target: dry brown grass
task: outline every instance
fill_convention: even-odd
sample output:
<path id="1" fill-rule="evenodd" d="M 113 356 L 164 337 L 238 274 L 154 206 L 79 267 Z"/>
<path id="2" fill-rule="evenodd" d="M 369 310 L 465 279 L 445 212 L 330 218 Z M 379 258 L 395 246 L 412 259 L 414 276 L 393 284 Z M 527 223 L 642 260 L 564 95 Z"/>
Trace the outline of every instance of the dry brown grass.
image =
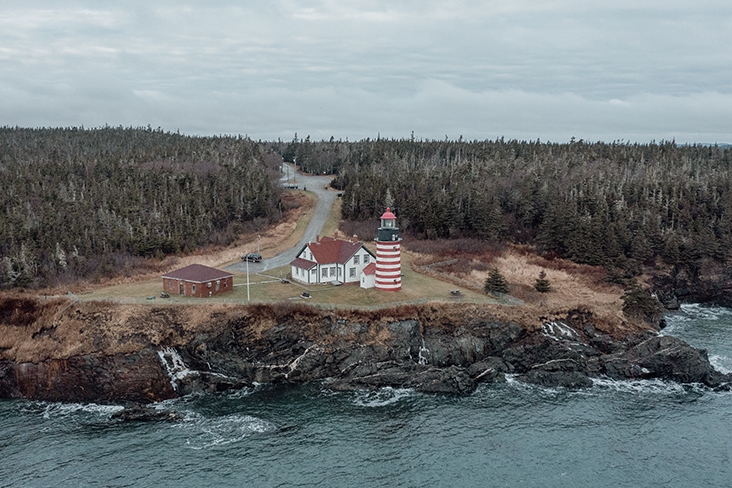
<path id="1" fill-rule="evenodd" d="M 496 267 L 508 281 L 512 295 L 525 301 L 527 310 L 549 319 L 561 317 L 569 310 L 583 310 L 591 312 L 601 329 L 631 327 L 622 311 L 622 300 L 623 288 L 601 281 L 605 273 L 603 268 L 579 265 L 559 259 L 547 260 L 533 254 L 526 253 L 524 249 L 509 247 L 502 255 L 493 258 L 489 270 L 479 262 L 475 269 L 461 277 L 482 286 L 488 276 L 491 267 Z M 542 270 L 551 284 L 551 291 L 547 293 L 538 293 L 533 287 Z"/>
<path id="2" fill-rule="evenodd" d="M 599 329 L 617 336 L 638 331 L 642 326 L 624 316 L 622 309 L 622 287 L 604 282 L 605 268 L 578 264 L 552 256 L 548 259 L 538 256 L 530 246 L 508 246 L 502 250 L 488 247 L 483 249 L 473 246 L 460 250 L 455 248 L 451 251 L 438 244 L 428 246 L 415 246 L 419 249 L 439 250 L 438 254 L 426 253 L 414 253 L 413 270 L 443 279 L 422 267 L 454 258 L 458 261 L 432 269 L 449 276 L 470 282 L 474 290 L 481 290 L 490 271 L 495 266 L 509 282 L 511 296 L 523 300 L 526 305 L 519 307 L 506 307 L 498 305 L 481 305 L 480 309 L 490 313 L 493 317 L 514 321 L 528 329 L 535 329 L 548 320 L 563 320 L 572 309 L 592 313 L 594 325 Z M 540 293 L 535 290 L 534 285 L 542 270 L 550 282 L 552 291 L 548 293 Z"/>
<path id="3" fill-rule="evenodd" d="M 46 301 L 38 301 L 36 305 L 37 315 L 36 320 L 29 324 L 16 324 L 4 321 L 0 325 L 0 357 L 18 362 L 39 362 L 48 359 L 66 359 L 73 356 L 103 352 L 108 355 L 134 353 L 147 346 L 178 345 L 188 342 L 197 334 L 218 330 L 226 320 L 246 315 L 246 307 L 215 304 L 200 306 L 153 307 L 144 305 L 123 305 L 107 302 L 85 302 L 72 304 L 71 300 L 55 299 Z M 263 317 L 256 322 L 270 327 L 275 321 Z M 0 306 L 6 300 L 0 297 Z"/>

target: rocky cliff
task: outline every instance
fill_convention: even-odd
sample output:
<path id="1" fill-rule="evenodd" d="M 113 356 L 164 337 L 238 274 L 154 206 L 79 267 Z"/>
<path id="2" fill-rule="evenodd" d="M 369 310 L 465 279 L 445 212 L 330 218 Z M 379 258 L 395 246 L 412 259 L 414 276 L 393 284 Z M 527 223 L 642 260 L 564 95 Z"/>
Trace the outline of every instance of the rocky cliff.
<path id="1" fill-rule="evenodd" d="M 709 259 L 702 259 L 691 263 L 679 264 L 670 269 L 668 273 L 656 273 L 652 279 L 652 287 L 661 302 L 669 309 L 677 309 L 681 303 L 706 303 L 711 302 L 732 308 L 732 264 Z"/>
<path id="2" fill-rule="evenodd" d="M 504 307 L 429 305 L 366 313 L 350 311 L 324 312 L 301 306 L 130 306 L 96 303 L 69 304 L 61 301 L 42 303 L 28 299 L 0 305 L 0 397 L 85 402 L 151 402 L 196 392 L 214 392 L 261 382 L 289 383 L 321 380 L 324 388 L 343 390 L 391 386 L 413 388 L 419 391 L 463 394 L 472 392 L 478 383 L 504 381 L 507 373 L 522 381 L 550 386 L 591 387 L 592 377 L 631 378 L 661 378 L 682 382 L 697 382 L 720 388 L 732 380 L 711 368 L 705 352 L 641 326 L 618 329 L 595 323 L 591 314 L 581 311 L 571 311 L 534 321 L 528 319 L 512 320 Z"/>

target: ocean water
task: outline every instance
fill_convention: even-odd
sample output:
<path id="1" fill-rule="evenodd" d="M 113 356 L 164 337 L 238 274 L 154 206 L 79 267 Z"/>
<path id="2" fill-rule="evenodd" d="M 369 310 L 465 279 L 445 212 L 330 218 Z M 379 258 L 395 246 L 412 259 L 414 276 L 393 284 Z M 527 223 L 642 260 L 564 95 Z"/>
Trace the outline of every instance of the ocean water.
<path id="1" fill-rule="evenodd" d="M 0 487 L 164 487 L 391 486 L 649 487 L 732 487 L 732 392 L 716 392 L 699 385 L 681 385 L 659 381 L 623 381 L 597 380 L 591 389 L 572 391 L 525 385 L 511 380 L 505 384 L 481 386 L 473 395 L 462 397 L 421 394 L 413 391 L 387 388 L 376 392 L 334 393 L 316 384 L 290 387 L 266 385 L 224 394 L 191 396 L 162 404 L 185 415 L 179 423 L 127 423 L 111 420 L 111 414 L 122 407 L 21 401 L 0 401 Z M 691 304 L 669 317 L 665 332 L 707 349 L 713 364 L 724 372 L 732 371 L 732 310 Z"/>

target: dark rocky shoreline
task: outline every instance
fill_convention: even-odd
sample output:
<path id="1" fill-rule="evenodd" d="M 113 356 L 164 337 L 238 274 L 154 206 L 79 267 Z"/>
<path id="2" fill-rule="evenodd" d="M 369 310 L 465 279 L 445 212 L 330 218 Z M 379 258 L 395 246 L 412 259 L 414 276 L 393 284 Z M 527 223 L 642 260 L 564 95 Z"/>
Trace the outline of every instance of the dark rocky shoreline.
<path id="1" fill-rule="evenodd" d="M 546 322 L 539 330 L 529 331 L 512 322 L 498 322 L 486 317 L 474 316 L 457 328 L 414 319 L 396 320 L 385 325 L 385 339 L 374 342 L 372 324 L 322 315 L 316 319 L 321 336 L 302 333 L 313 321 L 289 318 L 254 335 L 247 321 L 232 319 L 215 332 L 200 332 L 183 344 L 165 347 L 149 345 L 135 353 L 110 355 L 100 353 L 29 363 L 0 360 L 0 397 L 72 402 L 120 403 L 130 402 L 148 403 L 193 393 L 222 391 L 262 383 L 295 383 L 321 381 L 324 388 L 336 390 L 374 389 L 384 387 L 412 388 L 423 393 L 469 394 L 482 382 L 502 382 L 509 373 L 520 381 L 552 387 L 580 388 L 593 386 L 592 378 L 635 379 L 657 378 L 684 383 L 700 383 L 713 388 L 728 388 L 732 378 L 713 369 L 704 350 L 696 349 L 676 338 L 660 335 L 652 330 L 618 340 L 596 329 L 589 314 L 574 310 L 562 321 Z"/>
<path id="2" fill-rule="evenodd" d="M 732 265 L 718 261 L 706 259 L 697 261 L 692 263 L 676 265 L 666 273 L 658 273 L 653 276 L 652 283 L 653 290 L 660 301 L 667 309 L 672 310 L 678 309 L 681 303 L 713 303 L 727 307 L 732 307 Z"/>

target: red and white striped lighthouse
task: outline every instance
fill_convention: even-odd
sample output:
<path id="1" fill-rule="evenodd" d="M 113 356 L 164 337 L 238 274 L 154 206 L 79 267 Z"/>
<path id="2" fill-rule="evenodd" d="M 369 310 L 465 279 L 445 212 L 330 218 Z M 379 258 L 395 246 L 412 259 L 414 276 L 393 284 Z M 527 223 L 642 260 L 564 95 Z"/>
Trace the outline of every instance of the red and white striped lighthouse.
<path id="1" fill-rule="evenodd" d="M 376 267 L 375 276 L 375 288 L 381 290 L 397 291 L 401 289 L 401 271 L 400 248 L 401 239 L 399 236 L 399 230 L 396 226 L 396 217 L 387 207 L 387 211 L 381 216 L 381 226 L 379 227 L 376 241 L 377 247 Z"/>

